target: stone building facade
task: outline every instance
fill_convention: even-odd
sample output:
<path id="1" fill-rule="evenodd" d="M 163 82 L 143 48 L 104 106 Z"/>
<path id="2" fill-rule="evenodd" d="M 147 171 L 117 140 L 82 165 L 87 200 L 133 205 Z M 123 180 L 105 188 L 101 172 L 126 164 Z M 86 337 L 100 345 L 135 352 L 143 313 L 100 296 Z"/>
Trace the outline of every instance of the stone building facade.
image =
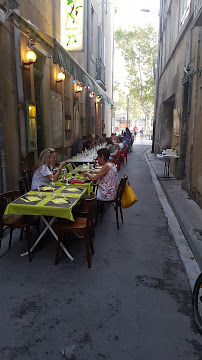
<path id="1" fill-rule="evenodd" d="M 156 94 L 154 135 L 153 144 L 155 153 L 159 153 L 165 148 L 175 147 L 179 155 L 179 159 L 171 159 L 171 172 L 178 178 L 183 180 L 183 186 L 190 194 L 195 201 L 202 207 L 202 169 L 201 156 L 202 144 L 201 140 L 202 132 L 202 121 L 201 123 L 202 111 L 201 103 L 202 95 L 202 78 L 201 74 L 202 64 L 202 45 L 201 47 L 202 33 L 201 29 L 202 21 L 202 0 L 161 0 L 160 11 L 159 46 L 156 79 Z"/>
<path id="2" fill-rule="evenodd" d="M 111 131 L 113 72 L 113 25 L 114 7 L 105 0 L 74 0 L 71 5 L 75 7 L 82 4 L 83 17 L 82 38 L 83 43 L 81 49 L 65 51 L 61 46 L 61 18 L 61 7 L 68 1 L 58 0 L 20 0 L 16 1 L 6 0 L 0 8 L 6 15 L 6 20 L 2 22 L 0 27 L 1 39 L 0 68 L 0 119 L 2 124 L 1 153 L 1 191 L 17 188 L 18 184 L 18 179 L 26 168 L 33 168 L 40 152 L 47 147 L 54 147 L 58 153 L 71 155 L 71 146 L 78 137 L 92 133 L 93 135 L 105 133 L 109 136 Z M 36 53 L 37 59 L 33 64 L 26 64 L 26 53 L 30 49 Z M 57 75 L 62 71 L 65 75 L 65 81 L 57 81 Z M 92 98 L 89 97 L 90 93 L 94 93 Z M 81 11 L 78 7 L 77 12 Z"/>

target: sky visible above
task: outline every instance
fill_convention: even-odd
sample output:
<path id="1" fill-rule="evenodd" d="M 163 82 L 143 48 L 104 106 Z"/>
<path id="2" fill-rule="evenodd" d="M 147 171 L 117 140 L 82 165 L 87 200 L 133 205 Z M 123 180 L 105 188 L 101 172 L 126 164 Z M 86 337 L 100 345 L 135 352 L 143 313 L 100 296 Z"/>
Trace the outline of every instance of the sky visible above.
<path id="1" fill-rule="evenodd" d="M 160 0 L 114 0 L 115 5 L 117 8 L 117 13 L 114 18 L 115 24 L 115 29 L 120 26 L 123 28 L 130 28 L 134 26 L 134 25 L 139 26 L 143 26 L 147 23 L 152 23 L 158 29 L 159 16 L 158 16 L 160 4 Z M 141 12 L 141 9 L 149 9 L 152 13 Z"/>
<path id="2" fill-rule="evenodd" d="M 159 20 L 159 16 L 158 16 L 160 4 L 160 0 L 114 0 L 115 5 L 117 8 L 117 12 L 114 16 L 114 30 L 116 31 L 117 28 L 120 27 L 127 30 L 131 29 L 134 26 L 139 26 L 143 27 L 147 24 L 150 23 L 156 28 L 158 33 Z M 115 44 L 114 67 L 114 81 L 118 81 L 125 92 L 129 91 L 124 85 L 126 81 L 127 74 L 125 70 L 125 64 L 124 60 L 121 55 L 120 51 L 116 49 L 116 44 Z M 140 11 L 143 9 L 148 9 L 152 12 L 149 13 Z"/>

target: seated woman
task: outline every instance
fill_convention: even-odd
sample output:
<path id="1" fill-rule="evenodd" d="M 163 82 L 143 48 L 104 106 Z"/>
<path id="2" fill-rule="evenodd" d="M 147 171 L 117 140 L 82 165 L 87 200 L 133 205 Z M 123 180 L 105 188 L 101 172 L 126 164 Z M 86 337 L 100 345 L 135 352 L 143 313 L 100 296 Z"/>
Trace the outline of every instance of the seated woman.
<path id="1" fill-rule="evenodd" d="M 114 153 L 110 153 L 109 161 L 110 159 L 110 161 L 114 161 L 116 158 L 120 150 L 119 144 L 118 143 L 114 143 L 114 150 L 115 148 Z"/>
<path id="2" fill-rule="evenodd" d="M 107 146 L 105 147 L 109 150 L 110 154 L 109 160 L 112 161 L 114 160 L 114 157 L 111 155 L 115 153 L 115 149 L 114 144 L 111 138 L 106 138 Z"/>
<path id="3" fill-rule="evenodd" d="M 56 155 L 55 150 L 51 148 L 48 148 L 43 150 L 40 154 L 38 161 L 34 169 L 34 173 L 33 175 L 31 189 L 34 189 L 40 186 L 48 185 L 51 179 L 55 182 L 56 181 L 57 181 L 61 171 L 61 169 L 65 166 L 66 162 L 65 161 L 61 162 L 57 171 L 53 174 L 52 170 L 54 165 L 56 161 Z"/>
<path id="4" fill-rule="evenodd" d="M 118 188 L 118 177 L 117 170 L 115 164 L 114 164 L 109 161 L 109 151 L 107 148 L 103 148 L 98 150 L 97 155 L 98 164 L 102 166 L 102 169 L 94 176 L 90 175 L 96 171 L 94 171 L 88 172 L 84 174 L 87 177 L 92 181 L 98 180 L 98 184 L 97 199 L 103 201 L 107 201 L 114 200 L 116 197 L 117 192 Z"/>

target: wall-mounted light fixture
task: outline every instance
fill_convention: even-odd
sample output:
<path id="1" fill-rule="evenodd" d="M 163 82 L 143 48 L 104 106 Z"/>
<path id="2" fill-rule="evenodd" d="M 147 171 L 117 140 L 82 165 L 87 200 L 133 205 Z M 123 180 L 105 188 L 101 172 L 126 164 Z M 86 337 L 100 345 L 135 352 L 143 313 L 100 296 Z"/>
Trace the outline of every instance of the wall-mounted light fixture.
<path id="1" fill-rule="evenodd" d="M 26 65 L 30 65 L 36 62 L 37 58 L 36 53 L 34 51 L 30 50 L 28 52 L 27 50 L 25 57 L 26 61 L 27 62 L 23 61 L 23 66 Z"/>
<path id="2" fill-rule="evenodd" d="M 89 95 L 90 98 L 92 99 L 94 97 L 94 93 L 92 91 Z"/>
<path id="3" fill-rule="evenodd" d="M 65 80 L 65 74 L 63 72 L 59 72 L 57 76 L 57 78 L 56 82 L 61 82 Z"/>
<path id="4" fill-rule="evenodd" d="M 78 93 L 83 91 L 83 86 L 81 84 L 77 84 L 77 91 L 76 92 Z"/>

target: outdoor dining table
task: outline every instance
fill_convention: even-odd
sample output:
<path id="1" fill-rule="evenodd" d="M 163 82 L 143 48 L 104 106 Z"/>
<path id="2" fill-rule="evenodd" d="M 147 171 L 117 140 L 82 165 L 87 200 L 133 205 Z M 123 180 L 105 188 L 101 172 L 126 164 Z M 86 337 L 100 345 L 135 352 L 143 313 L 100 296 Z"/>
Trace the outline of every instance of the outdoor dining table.
<path id="1" fill-rule="evenodd" d="M 87 157 L 81 156 L 83 157 L 78 156 L 78 157 L 76 156 L 72 158 L 65 160 L 69 163 L 93 163 L 95 161 L 95 157 L 93 156 Z"/>
<path id="2" fill-rule="evenodd" d="M 52 227 L 56 217 L 63 218 L 74 221 L 74 219 L 72 211 L 74 207 L 83 196 L 88 190 L 87 187 L 75 186 L 62 186 L 55 184 L 54 194 L 51 186 L 49 185 L 41 187 L 39 192 L 36 190 L 29 191 L 29 192 L 16 199 L 7 205 L 4 215 L 14 214 L 29 215 L 39 215 L 45 224 L 46 226 L 40 235 L 31 248 L 30 251 L 31 253 L 33 250 L 47 231 L 49 229 L 53 235 L 56 240 L 58 240 L 58 237 L 54 231 Z M 67 250 L 62 243 L 60 245 L 68 257 L 72 260 L 74 259 Z M 52 218 L 48 223 L 46 216 L 51 216 Z M 25 256 L 29 254 L 26 252 L 20 255 Z"/>
<path id="3" fill-rule="evenodd" d="M 93 190 L 93 183 L 90 181 L 85 181 L 87 182 L 79 183 L 72 183 L 74 184 L 69 183 L 70 188 L 73 187 L 78 188 L 82 188 L 87 189 L 86 192 L 87 190 L 87 195 L 90 196 L 90 195 Z M 59 179 L 61 180 L 58 180 L 55 184 L 59 186 L 62 186 L 63 182 L 63 179 Z"/>
<path id="4" fill-rule="evenodd" d="M 159 158 L 157 159 L 164 159 L 165 163 L 164 161 L 164 176 L 165 178 L 169 178 L 170 176 L 170 159 L 174 158 L 177 159 L 179 158 L 179 155 L 167 155 L 161 154 L 157 154 L 155 155 Z"/>

